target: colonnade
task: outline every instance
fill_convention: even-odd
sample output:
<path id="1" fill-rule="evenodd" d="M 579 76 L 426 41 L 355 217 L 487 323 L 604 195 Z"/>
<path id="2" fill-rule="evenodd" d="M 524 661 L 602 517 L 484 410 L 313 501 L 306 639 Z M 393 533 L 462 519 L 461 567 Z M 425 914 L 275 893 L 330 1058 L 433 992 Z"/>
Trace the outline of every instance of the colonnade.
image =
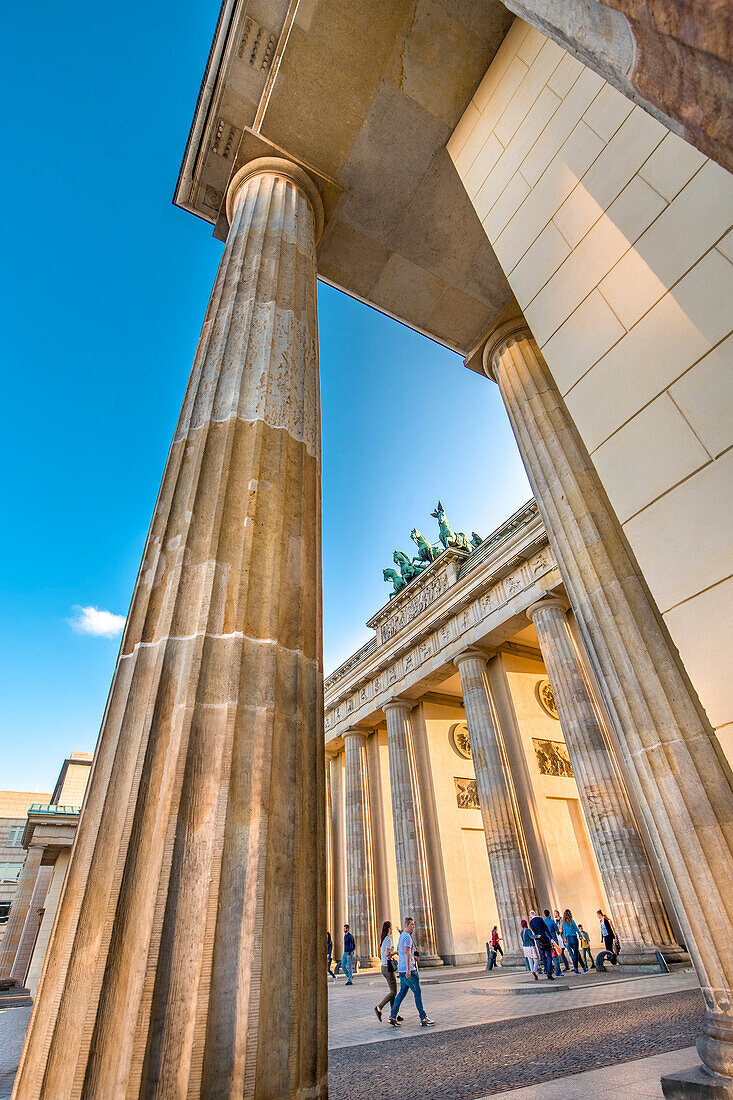
<path id="1" fill-rule="evenodd" d="M 323 1097 L 327 1096 L 326 991 L 322 978 L 326 891 L 326 854 L 320 602 L 320 452 L 315 247 L 324 219 L 316 183 L 300 165 L 263 157 L 236 174 L 226 199 L 230 228 L 151 525 L 98 746 L 93 772 L 15 1086 L 14 1100 L 68 1100 L 73 1095 Z M 620 748 L 623 778 L 594 722 L 590 698 L 556 610 L 545 603 L 532 613 L 570 747 L 597 860 L 610 897 L 617 897 L 626 933 L 639 950 L 671 942 L 630 804 L 639 808 L 704 989 L 707 1011 L 700 1051 L 708 1068 L 727 1075 L 733 1068 L 733 778 L 541 355 L 523 320 L 495 332 L 484 350 L 485 371 L 497 380 Z M 538 900 L 506 749 L 481 653 L 472 651 L 458 657 L 500 915 Z M 345 783 L 331 789 L 332 809 L 344 805 L 346 837 L 332 835 L 333 859 L 345 842 L 346 881 L 333 869 L 330 904 L 348 910 L 371 960 L 376 952 L 376 911 L 365 733 L 354 729 L 346 739 Z M 424 815 L 408 708 L 399 700 L 387 713 L 400 899 L 423 923 L 426 955 L 441 950 L 432 938 L 434 894 L 424 847 Z M 292 960 L 285 981 L 277 981 L 285 950 Z"/>
<path id="2" fill-rule="evenodd" d="M 610 737 L 588 685 L 588 675 L 569 628 L 566 601 L 546 597 L 528 608 L 527 617 L 534 622 L 576 779 L 580 801 L 604 890 L 622 943 L 625 963 L 653 964 L 657 952 L 679 953 Z M 537 858 L 538 838 L 530 835 L 535 823 L 522 818 L 510 748 L 513 731 L 504 729 L 487 668 L 489 654 L 472 646 L 454 658 L 459 671 L 491 875 L 505 950 L 503 965 L 524 965 L 518 925 L 520 917 L 547 905 L 546 880 Z M 422 803 L 429 778 L 418 774 L 411 700 L 396 698 L 385 706 L 400 919 L 414 916 L 423 965 L 439 965 L 447 946 L 440 944 L 431 896 L 441 885 L 431 881 Z M 376 860 L 368 787 L 370 782 L 367 755 L 368 730 L 353 728 L 344 732 L 346 789 L 343 808 L 331 821 L 332 836 L 345 832 L 345 843 L 337 845 L 348 885 L 347 913 L 361 962 L 367 966 L 378 952 L 377 937 L 379 920 L 374 868 Z M 336 918 L 331 906 L 328 919 Z"/>

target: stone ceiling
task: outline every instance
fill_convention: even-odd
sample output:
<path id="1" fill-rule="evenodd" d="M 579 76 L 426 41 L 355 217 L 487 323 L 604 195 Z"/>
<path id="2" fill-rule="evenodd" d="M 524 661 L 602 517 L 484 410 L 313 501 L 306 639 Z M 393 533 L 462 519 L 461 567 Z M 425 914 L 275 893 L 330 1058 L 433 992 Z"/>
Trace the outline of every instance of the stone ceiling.
<path id="1" fill-rule="evenodd" d="M 319 277 L 467 356 L 511 297 L 509 287 L 445 149 L 446 142 L 491 61 L 513 17 L 498 0 L 305 0 L 288 5 L 282 0 L 224 0 L 174 201 L 214 224 L 216 237 L 226 237 L 223 199 L 227 184 L 253 143 L 248 128 L 334 181 L 332 211 L 319 247 Z"/>

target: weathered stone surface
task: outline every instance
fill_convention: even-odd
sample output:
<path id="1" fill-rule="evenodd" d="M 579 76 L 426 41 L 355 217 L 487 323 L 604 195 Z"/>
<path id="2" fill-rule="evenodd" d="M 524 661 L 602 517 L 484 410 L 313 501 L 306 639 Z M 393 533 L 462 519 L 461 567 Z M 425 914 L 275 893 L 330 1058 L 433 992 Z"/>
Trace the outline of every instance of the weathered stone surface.
<path id="1" fill-rule="evenodd" d="M 489 338 L 484 353 L 485 368 L 498 382 L 575 614 L 618 736 L 628 781 L 645 821 L 703 990 L 707 1011 L 698 1048 L 708 1068 L 723 1075 L 733 1072 L 733 957 L 729 948 L 733 937 L 733 774 L 622 535 L 592 463 L 538 348 L 522 319 L 510 320 Z"/>
<path id="2" fill-rule="evenodd" d="M 507 7 L 559 43 L 618 90 L 729 170 L 733 167 L 733 128 L 729 106 L 733 59 L 731 45 L 733 17 L 726 1 L 682 3 L 677 0 L 507 0 Z"/>
<path id="3" fill-rule="evenodd" d="M 75 846 L 17 1080 L 16 1098 L 232 1096 L 326 1096 L 326 1003 L 321 977 L 325 923 L 325 860 L 320 599 L 320 472 L 314 209 L 298 170 L 284 162 L 261 167 L 233 183 L 232 222 L 146 545 Z M 291 952 L 286 981 L 271 980 L 282 971 L 283 944 Z"/>
<path id="4" fill-rule="evenodd" d="M 438 954 L 421 798 L 410 715 L 412 704 L 402 700 L 394 700 L 384 707 L 387 719 L 387 730 L 399 903 L 402 922 L 411 915 L 416 923 L 415 942 L 420 952 L 420 966 L 442 965 Z"/>
<path id="5" fill-rule="evenodd" d="M 577 783 L 579 796 L 616 930 L 622 945 L 622 959 L 637 961 L 639 956 L 647 955 L 654 959 L 655 950 L 673 945 L 673 937 L 623 782 L 593 707 L 569 631 L 562 600 L 544 598 L 526 612 L 535 626 Z"/>
<path id="6" fill-rule="evenodd" d="M 355 938 L 357 958 L 362 966 L 379 965 L 379 930 L 377 926 L 375 886 L 375 864 L 369 792 L 369 778 L 366 739 L 366 731 L 352 728 L 345 733 L 345 789 L 347 902 L 348 922 Z"/>
<path id="7" fill-rule="evenodd" d="M 505 947 L 502 965 L 523 964 L 523 954 L 519 931 L 521 918 L 528 919 L 531 910 L 540 911 L 502 734 L 489 686 L 486 667 L 486 655 L 477 650 L 469 649 L 455 659 L 459 671 L 474 764 L 491 874 Z"/>

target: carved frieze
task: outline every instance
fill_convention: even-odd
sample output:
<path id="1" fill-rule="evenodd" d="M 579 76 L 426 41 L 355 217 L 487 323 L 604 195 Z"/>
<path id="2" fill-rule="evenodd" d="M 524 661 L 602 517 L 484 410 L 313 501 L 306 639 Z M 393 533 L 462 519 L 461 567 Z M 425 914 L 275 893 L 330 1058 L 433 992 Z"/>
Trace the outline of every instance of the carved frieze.
<path id="1" fill-rule="evenodd" d="M 545 739 L 533 738 L 533 743 L 540 773 L 544 775 L 565 778 L 574 778 L 574 772 L 567 748 L 564 742 Z"/>
<path id="2" fill-rule="evenodd" d="M 480 809 L 480 805 L 476 779 L 470 778 L 462 778 L 454 777 L 457 806 L 462 809 Z"/>
<path id="3" fill-rule="evenodd" d="M 383 624 L 381 631 L 381 637 L 383 642 L 390 640 L 412 620 L 441 596 L 448 586 L 448 571 L 442 570 L 427 584 L 414 595 Z"/>

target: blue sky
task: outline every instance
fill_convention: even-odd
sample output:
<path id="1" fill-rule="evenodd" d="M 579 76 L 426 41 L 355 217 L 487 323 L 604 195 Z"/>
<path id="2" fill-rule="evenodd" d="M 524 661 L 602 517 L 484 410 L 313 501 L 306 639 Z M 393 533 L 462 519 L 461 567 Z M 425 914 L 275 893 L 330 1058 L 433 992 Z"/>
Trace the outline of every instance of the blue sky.
<path id="1" fill-rule="evenodd" d="M 0 214 L 4 418 L 3 447 L 5 535 L 0 544 L 0 788 L 50 791 L 64 755 L 95 744 L 120 639 L 81 632 L 70 625 L 90 607 L 121 617 L 126 614 L 158 485 L 222 246 L 205 223 L 171 206 L 171 198 L 218 10 L 218 0 L 101 5 L 85 0 L 66 6 L 45 1 L 8 7 L 3 14 L 4 129 Z M 409 551 L 411 526 L 435 534 L 430 514 L 439 495 L 454 527 L 486 533 L 529 497 L 529 490 L 496 386 L 465 370 L 457 356 L 324 285 L 319 286 L 324 446 L 324 635 L 327 672 L 369 637 L 364 622 L 388 597 L 381 573 L 396 546 Z M 87 611 L 88 628 L 116 627 Z"/>

